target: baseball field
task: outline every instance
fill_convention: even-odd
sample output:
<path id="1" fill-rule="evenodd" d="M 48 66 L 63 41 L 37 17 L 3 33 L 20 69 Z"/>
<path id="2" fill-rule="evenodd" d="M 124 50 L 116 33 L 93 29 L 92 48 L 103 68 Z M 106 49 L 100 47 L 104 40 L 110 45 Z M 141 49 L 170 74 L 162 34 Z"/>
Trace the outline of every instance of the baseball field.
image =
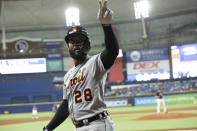
<path id="1" fill-rule="evenodd" d="M 190 104 L 167 105 L 168 111 L 166 114 L 162 112 L 163 113 L 157 114 L 156 111 L 156 106 L 145 106 L 133 107 L 111 108 L 109 110 L 109 114 L 110 112 L 112 118 L 115 123 L 116 131 L 161 131 L 174 130 L 181 131 L 179 130 L 190 131 L 197 131 L 197 104 L 190 103 Z M 0 131 L 41 131 L 43 127 L 43 126 L 47 124 L 51 118 L 53 114 L 50 112 L 39 112 L 39 118 L 37 119 L 32 119 L 31 113 L 16 114 L 12 114 L 0 115 Z M 57 128 L 56 127 L 55 131 L 73 131 L 74 127 L 70 119 L 71 118 L 69 118 Z"/>

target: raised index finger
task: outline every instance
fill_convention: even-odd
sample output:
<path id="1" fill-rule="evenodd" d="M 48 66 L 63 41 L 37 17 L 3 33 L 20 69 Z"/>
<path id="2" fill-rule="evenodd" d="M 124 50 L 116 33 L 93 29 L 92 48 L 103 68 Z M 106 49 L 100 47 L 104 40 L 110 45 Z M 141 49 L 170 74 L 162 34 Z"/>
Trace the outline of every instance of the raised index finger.
<path id="1" fill-rule="evenodd" d="M 99 6 L 101 12 L 102 10 L 102 0 L 99 0 Z"/>
<path id="2" fill-rule="evenodd" d="M 106 8 L 107 8 L 107 4 L 108 0 L 104 0 L 104 2 L 103 7 Z"/>

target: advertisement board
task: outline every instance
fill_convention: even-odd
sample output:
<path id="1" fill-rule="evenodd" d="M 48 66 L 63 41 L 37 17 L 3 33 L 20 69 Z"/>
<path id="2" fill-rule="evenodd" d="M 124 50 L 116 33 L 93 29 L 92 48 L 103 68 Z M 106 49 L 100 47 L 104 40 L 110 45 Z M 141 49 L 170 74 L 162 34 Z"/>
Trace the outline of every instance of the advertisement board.
<path id="1" fill-rule="evenodd" d="M 45 46 L 46 49 L 49 50 L 56 49 L 56 50 L 61 48 L 62 44 L 61 46 L 61 42 L 47 42 Z"/>
<path id="2" fill-rule="evenodd" d="M 56 59 L 58 60 L 47 60 L 47 72 L 54 71 L 62 71 L 63 69 L 62 70 L 63 66 L 62 67 L 63 63 L 61 59 Z"/>
<path id="3" fill-rule="evenodd" d="M 155 105 L 156 104 L 156 100 L 154 96 L 150 96 L 152 97 L 135 97 L 134 100 L 135 106 L 140 106 L 151 105 Z"/>
<path id="4" fill-rule="evenodd" d="M 164 101 L 165 99 L 166 104 L 189 104 L 193 103 L 196 104 L 197 102 L 197 95 L 196 93 L 193 93 L 189 94 L 184 94 L 172 95 L 168 95 L 164 96 Z M 134 98 L 134 102 L 135 106 L 139 106 L 152 105 L 156 105 L 156 98 L 153 96 L 149 96 L 151 97 L 136 97 Z"/>
<path id="5" fill-rule="evenodd" d="M 105 99 L 105 101 L 104 101 L 108 108 L 119 107 L 128 107 L 128 98 L 117 98 L 113 99 Z"/>
<path id="6" fill-rule="evenodd" d="M 46 58 L 28 58 L 26 59 L 6 59 L 0 60 L 0 74 L 12 74 L 27 73 L 31 73 L 46 72 Z"/>
<path id="7" fill-rule="evenodd" d="M 169 57 L 168 48 L 160 48 L 158 49 L 150 49 L 138 50 L 130 51 L 126 53 L 127 61 L 127 81 L 144 81 L 157 80 L 170 79 L 170 74 Z"/>
<path id="8" fill-rule="evenodd" d="M 63 66 L 62 55 L 60 53 L 57 53 L 53 54 L 47 54 L 47 72 L 58 71 L 63 71 Z"/>
<path id="9" fill-rule="evenodd" d="M 187 78 L 192 77 L 196 77 L 197 75 L 197 69 L 196 71 L 197 63 L 197 43 L 193 44 L 191 44 L 175 46 L 171 46 L 171 52 L 172 68 L 172 72 L 173 78 L 182 78 L 186 77 Z"/>
<path id="10" fill-rule="evenodd" d="M 197 101 L 197 94 L 195 93 L 191 93 L 193 94 L 187 94 L 177 95 L 173 95 L 165 96 L 165 100 L 167 104 L 184 104 L 182 103 L 187 104 L 194 103 L 194 105 Z"/>

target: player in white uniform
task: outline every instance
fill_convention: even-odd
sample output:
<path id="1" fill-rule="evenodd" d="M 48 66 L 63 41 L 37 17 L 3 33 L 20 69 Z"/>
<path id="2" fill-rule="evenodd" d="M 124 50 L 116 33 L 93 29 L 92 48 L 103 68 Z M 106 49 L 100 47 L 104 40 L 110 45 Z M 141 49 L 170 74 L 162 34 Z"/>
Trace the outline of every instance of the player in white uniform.
<path id="1" fill-rule="evenodd" d="M 105 38 L 105 50 L 98 54 L 90 57 L 87 54 L 90 49 L 90 42 L 87 31 L 83 27 L 79 26 L 71 27 L 68 31 L 67 36 L 65 37 L 69 50 L 70 56 L 73 58 L 75 66 L 69 70 L 66 74 L 64 78 L 63 101 L 52 120 L 50 122 L 45 128 L 44 126 L 44 131 L 49 131 L 54 129 L 58 126 L 70 115 L 71 118 L 76 128 L 76 131 L 114 131 L 114 124 L 109 115 L 107 111 L 106 105 L 104 102 L 104 91 L 105 83 L 107 75 L 107 71 L 113 64 L 118 54 L 119 49 L 118 44 L 111 25 L 112 19 L 112 11 L 107 8 L 107 0 L 102 4 L 99 0 L 99 9 L 98 18 L 103 27 Z"/>
<path id="2" fill-rule="evenodd" d="M 163 92 L 162 94 L 161 89 L 159 89 L 156 93 L 155 98 L 156 96 L 157 104 L 157 114 L 160 114 L 160 109 L 162 103 L 163 106 L 163 112 L 166 113 L 167 113 L 167 110 L 164 98 L 163 97 Z"/>
<path id="3" fill-rule="evenodd" d="M 32 112 L 32 119 L 36 118 L 37 120 L 39 118 L 38 114 L 38 110 L 36 106 L 37 105 L 33 105 Z"/>

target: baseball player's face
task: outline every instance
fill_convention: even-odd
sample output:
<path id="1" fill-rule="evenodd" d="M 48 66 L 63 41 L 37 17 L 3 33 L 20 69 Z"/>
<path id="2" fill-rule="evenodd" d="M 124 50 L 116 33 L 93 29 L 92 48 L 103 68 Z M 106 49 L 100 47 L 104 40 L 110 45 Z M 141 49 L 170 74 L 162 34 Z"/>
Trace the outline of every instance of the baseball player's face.
<path id="1" fill-rule="evenodd" d="M 84 58 L 86 55 L 83 51 L 83 46 L 86 39 L 84 36 L 78 34 L 74 34 L 70 39 L 68 43 L 69 52 L 72 58 L 76 60 L 80 60 Z"/>

